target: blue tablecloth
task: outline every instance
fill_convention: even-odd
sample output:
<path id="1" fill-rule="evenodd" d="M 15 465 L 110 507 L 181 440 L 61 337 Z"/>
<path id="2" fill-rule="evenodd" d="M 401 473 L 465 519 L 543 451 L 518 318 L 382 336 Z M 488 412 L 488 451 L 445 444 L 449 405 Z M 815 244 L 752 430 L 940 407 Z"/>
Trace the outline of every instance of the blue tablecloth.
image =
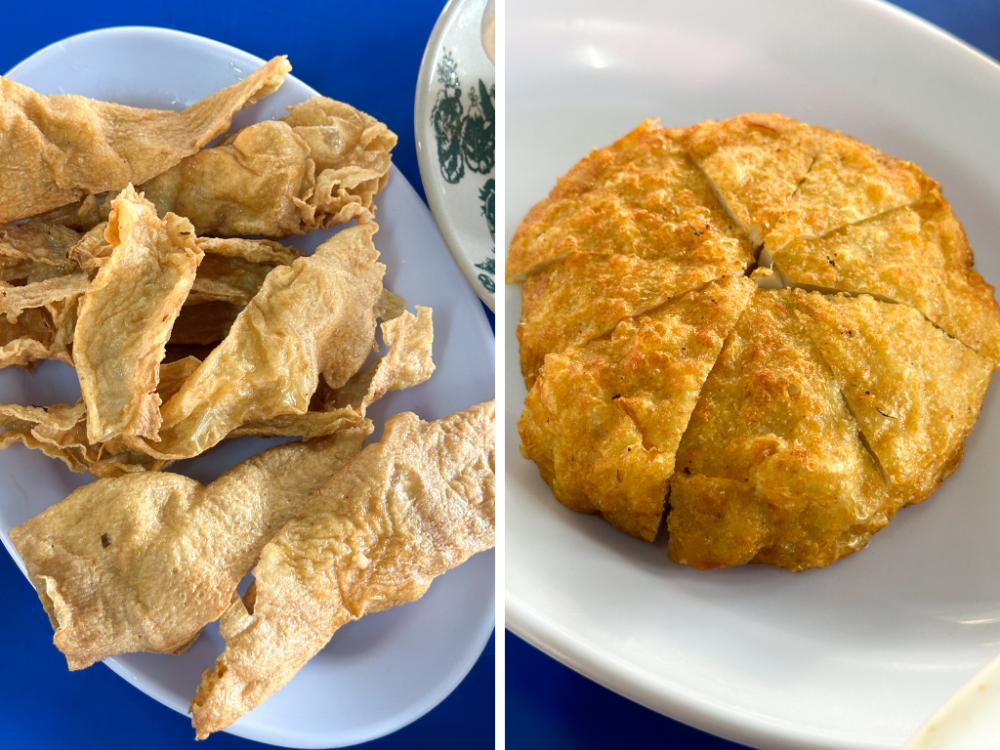
<path id="1" fill-rule="evenodd" d="M 148 0 L 138 3 L 0 2 L 0 19 L 4 32 L 0 50 L 0 72 L 6 71 L 36 51 L 67 36 L 104 27 L 130 25 L 159 26 L 194 33 L 221 41 L 266 59 L 278 54 L 289 54 L 295 75 L 322 93 L 349 102 L 387 123 L 400 138 L 393 161 L 423 197 L 413 130 L 414 94 L 423 50 L 445 0 L 342 3 L 335 0 L 284 2 L 210 2 L 190 0 Z M 72 674 L 52 642 L 52 629 L 34 591 L 5 552 L 0 552 L 0 588 L 4 603 L 0 631 L 0 748 L 90 748 L 103 750 L 195 747 L 190 720 L 142 694 L 101 664 Z M 400 748 L 485 747 L 494 742 L 494 642 L 492 638 L 472 671 L 450 697 L 419 721 L 388 737 L 363 745 L 367 748 Z M 265 746 L 219 733 L 196 747 L 236 750 Z"/>
<path id="2" fill-rule="evenodd" d="M 572 748 L 576 750 L 649 746 L 695 750 L 738 750 L 744 746 L 698 731 L 646 709 L 579 675 L 508 632 L 506 636 L 506 682 L 505 729 L 507 746 L 521 750 Z M 1000 4 L 989 0 L 898 0 L 895 4 L 935 24 L 995 59 L 1000 60 Z"/>

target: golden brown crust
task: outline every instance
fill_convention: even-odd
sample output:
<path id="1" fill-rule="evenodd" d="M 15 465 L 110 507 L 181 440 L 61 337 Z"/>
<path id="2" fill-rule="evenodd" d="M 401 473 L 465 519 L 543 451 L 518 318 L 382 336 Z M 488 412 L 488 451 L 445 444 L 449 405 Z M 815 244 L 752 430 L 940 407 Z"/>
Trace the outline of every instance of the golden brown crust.
<path id="1" fill-rule="evenodd" d="M 522 280 L 527 273 L 575 251 L 599 255 L 630 255 L 645 259 L 683 258 L 707 241 L 728 249 L 729 257 L 746 266 L 754 259 L 750 246 L 712 194 L 709 183 L 656 120 L 648 120 L 610 147 L 594 151 L 557 182 L 549 197 L 532 208 L 513 235 L 506 265 L 507 282 Z"/>
<path id="2" fill-rule="evenodd" d="M 684 293 L 645 315 L 623 321 L 611 334 L 560 354 L 549 355 L 526 400 L 519 426 L 523 454 L 535 460 L 558 500 L 577 512 L 599 513 L 618 526 L 652 541 L 662 517 L 667 484 L 674 468 L 674 455 L 699 393 L 729 331 L 752 294 L 753 283 L 740 275 L 709 284 L 701 290 Z"/>
<path id="3" fill-rule="evenodd" d="M 645 540 L 657 535 L 665 480 L 670 482 L 669 557 L 703 569 L 760 561 L 797 570 L 824 565 L 860 548 L 901 506 L 925 499 L 957 467 L 993 370 L 1000 364 L 1000 309 L 991 286 L 974 270 L 967 236 L 935 182 L 918 168 L 844 134 L 774 114 L 751 113 L 668 132 L 652 121 L 579 162 L 525 218 L 512 242 L 507 281 L 524 279 L 520 340 L 522 370 L 529 392 L 519 425 L 523 454 L 535 460 L 558 500 L 576 510 L 593 513 Z M 675 371 L 698 348 L 684 347 L 684 335 L 668 335 L 654 326 L 682 290 L 734 272 L 742 266 L 758 286 L 702 388 L 687 390 L 673 382 Z M 663 393 L 699 394 L 696 407 L 672 410 Z M 678 446 L 647 437 L 677 424 L 687 425 Z M 751 244 L 761 254 L 754 270 L 738 252 Z M 656 202 L 669 201 L 678 223 L 651 224 L 671 214 Z M 717 219 L 720 208 L 731 217 L 736 229 Z"/>

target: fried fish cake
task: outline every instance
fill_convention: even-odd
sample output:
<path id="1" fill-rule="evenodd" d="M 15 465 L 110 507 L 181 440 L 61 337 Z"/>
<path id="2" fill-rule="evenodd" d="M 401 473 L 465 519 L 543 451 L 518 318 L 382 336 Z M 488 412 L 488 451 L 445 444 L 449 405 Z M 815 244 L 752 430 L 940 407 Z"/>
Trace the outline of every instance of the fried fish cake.
<path id="1" fill-rule="evenodd" d="M 702 387 L 730 331 L 752 294 L 754 283 L 740 275 L 709 284 L 700 290 L 684 293 L 643 315 L 621 322 L 612 333 L 560 354 L 549 355 L 527 398 L 519 426 L 524 456 L 535 460 L 557 499 L 577 512 L 596 513 L 628 533 L 652 541 L 662 518 L 668 481 L 674 469 L 674 455 Z"/>
<path id="2" fill-rule="evenodd" d="M 898 506 L 873 456 L 859 438 L 859 427 L 842 396 L 839 384 L 795 312 L 796 301 L 791 290 L 758 290 L 732 333 L 705 384 L 677 452 L 676 467 L 671 483 L 668 552 L 670 559 L 699 568 L 718 568 L 750 562 L 764 562 L 796 570 L 824 566 L 865 545 L 873 532 L 885 525 Z"/>
<path id="3" fill-rule="evenodd" d="M 732 261 L 745 267 L 754 260 L 750 244 L 713 195 L 709 183 L 667 131 L 654 120 L 649 120 L 607 148 L 596 150 L 561 177 L 548 197 L 531 209 L 513 236 L 506 264 L 507 282 L 521 281 L 527 273 L 575 251 L 598 255 L 632 255 L 643 259 L 674 258 L 688 256 L 707 241 L 726 251 L 727 267 Z"/>
<path id="4" fill-rule="evenodd" d="M 994 289 L 971 267 L 972 253 L 963 229 L 946 201 L 937 194 L 925 201 L 890 211 L 863 222 L 834 231 L 819 239 L 794 240 L 772 256 L 773 266 L 788 283 L 818 289 L 871 295 L 913 307 L 939 327 L 991 361 L 995 367 L 1000 363 L 1000 307 L 994 297 Z"/>

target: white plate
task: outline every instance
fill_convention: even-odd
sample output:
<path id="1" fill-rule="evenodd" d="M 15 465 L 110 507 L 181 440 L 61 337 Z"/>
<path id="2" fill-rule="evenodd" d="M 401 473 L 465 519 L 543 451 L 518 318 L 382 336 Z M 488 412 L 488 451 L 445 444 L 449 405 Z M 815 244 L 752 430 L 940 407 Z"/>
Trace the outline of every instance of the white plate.
<path id="1" fill-rule="evenodd" d="M 348 625 L 283 690 L 226 730 L 262 742 L 300 748 L 339 747 L 383 736 L 417 719 L 447 696 L 473 666 L 494 626 L 494 560 L 492 551 L 477 556 L 435 583 L 423 599 Z M 453 263 L 428 210 L 401 173 L 394 169 L 387 188 L 376 200 L 380 229 L 374 240 L 388 269 L 384 283 L 413 305 L 422 304 L 434 308 L 436 373 L 427 383 L 409 390 L 389 394 L 370 411 L 378 430 L 388 415 L 411 409 L 426 419 L 439 418 L 494 396 L 494 339 L 478 301 Z M 179 108 L 242 78 L 264 62 L 254 56 L 204 38 L 161 29 L 125 28 L 86 33 L 47 47 L 13 69 L 8 76 L 45 93 L 74 93 L 136 105 Z M 72 474 L 40 453 L 15 446 L 0 453 L 0 526 L 3 542 L 24 570 L 7 537 L 7 531 L 60 499 L 90 476 Z M 211 665 L 224 644 L 214 625 L 182 657 L 138 654 L 107 660 L 114 671 L 159 701 L 185 714 L 203 670 Z M 0 371 L 0 402 L 44 404 L 74 399 L 79 393 L 74 372 L 59 363 L 46 363 L 29 375 L 13 368 Z M 176 465 L 176 469 L 205 481 L 266 445 L 260 440 L 242 439 L 223 444 L 206 456 Z M 236 117 L 236 126 L 284 115 L 284 108 L 318 93 L 291 76 L 276 93 Z M 309 252 L 333 232 L 315 233 L 287 241 Z"/>
<path id="2" fill-rule="evenodd" d="M 495 93 L 495 70 L 481 43 L 481 24 L 487 0 L 450 0 L 440 15 L 425 49 L 418 80 L 415 104 L 415 129 L 419 167 L 429 205 L 455 260 L 478 295 L 490 309 L 494 310 L 496 285 L 494 230 L 495 160 L 493 116 Z"/>
<path id="3" fill-rule="evenodd" d="M 799 574 L 758 566 L 707 573 L 668 563 L 662 543 L 652 546 L 625 536 L 595 518 L 573 514 L 554 500 L 533 464 L 519 458 L 516 424 L 525 393 L 518 370 L 515 331 L 520 312 L 519 288 L 506 290 L 506 623 L 514 632 L 589 677 L 651 708 L 711 732 L 760 748 L 832 748 L 856 750 L 897 748 L 935 708 L 1000 650 L 1000 386 L 992 387 L 960 468 L 927 503 L 903 511 L 866 549 L 826 569 Z M 636 0 L 632 2 L 510 0 L 506 7 L 506 238 L 510 238 L 521 217 L 575 161 L 654 115 L 671 127 L 752 111 L 774 111 L 850 133 L 897 156 L 915 161 L 940 183 L 968 232 L 980 272 L 995 285 L 1000 281 L 1000 147 L 1000 67 L 942 32 L 889 5 L 857 0 L 846 2 Z"/>

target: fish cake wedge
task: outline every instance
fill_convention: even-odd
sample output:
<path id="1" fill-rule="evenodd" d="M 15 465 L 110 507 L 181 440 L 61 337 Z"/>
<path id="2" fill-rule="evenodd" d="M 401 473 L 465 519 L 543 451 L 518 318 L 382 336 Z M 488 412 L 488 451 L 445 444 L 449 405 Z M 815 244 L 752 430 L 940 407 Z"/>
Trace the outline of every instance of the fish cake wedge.
<path id="1" fill-rule="evenodd" d="M 728 250 L 729 257 L 746 266 L 754 260 L 752 247 L 713 195 L 708 181 L 656 120 L 648 120 L 609 147 L 597 150 L 576 164 L 567 175 L 561 177 L 548 197 L 531 209 L 513 236 L 506 264 L 506 281 L 521 282 L 527 273 L 575 251 L 599 255 L 630 254 L 644 259 L 684 257 L 709 240 Z"/>
<path id="2" fill-rule="evenodd" d="M 957 340 L 933 326 L 917 311 L 906 306 L 877 301 L 870 296 L 823 295 L 794 290 L 796 310 L 838 383 L 849 408 L 872 451 L 903 504 L 917 503 L 928 497 L 962 460 L 964 443 L 978 417 L 993 370 L 992 364 Z"/>
<path id="3" fill-rule="evenodd" d="M 934 324 L 976 351 L 997 366 L 1000 362 L 1000 308 L 994 296 L 994 290 L 971 266 L 972 254 L 963 229 L 946 201 L 937 194 L 928 200 L 888 212 L 866 221 L 839 229 L 819 239 L 795 240 L 773 255 L 773 267 L 789 284 L 828 291 L 867 294 L 913 307 Z"/>
<path id="4" fill-rule="evenodd" d="M 702 289 L 681 294 L 653 311 L 621 322 L 612 333 L 560 354 L 549 355 L 528 396 L 518 425 L 525 457 L 535 460 L 557 499 L 577 512 L 596 513 L 624 531 L 650 541 L 655 537 L 662 518 L 668 482 L 674 470 L 674 456 L 702 388 L 727 336 L 754 292 L 753 282 L 741 275 L 708 284 Z"/>
<path id="5" fill-rule="evenodd" d="M 792 290 L 758 291 L 731 334 L 716 365 L 705 384 L 677 452 L 676 469 L 671 482 L 668 555 L 670 559 L 699 568 L 715 568 L 751 562 L 764 562 L 796 570 L 824 566 L 865 545 L 873 532 L 885 525 L 898 506 L 872 455 L 859 438 L 859 426 L 845 403 L 840 386 L 797 316 Z M 722 493 L 738 499 L 739 513 L 719 514 L 718 507 Z"/>

